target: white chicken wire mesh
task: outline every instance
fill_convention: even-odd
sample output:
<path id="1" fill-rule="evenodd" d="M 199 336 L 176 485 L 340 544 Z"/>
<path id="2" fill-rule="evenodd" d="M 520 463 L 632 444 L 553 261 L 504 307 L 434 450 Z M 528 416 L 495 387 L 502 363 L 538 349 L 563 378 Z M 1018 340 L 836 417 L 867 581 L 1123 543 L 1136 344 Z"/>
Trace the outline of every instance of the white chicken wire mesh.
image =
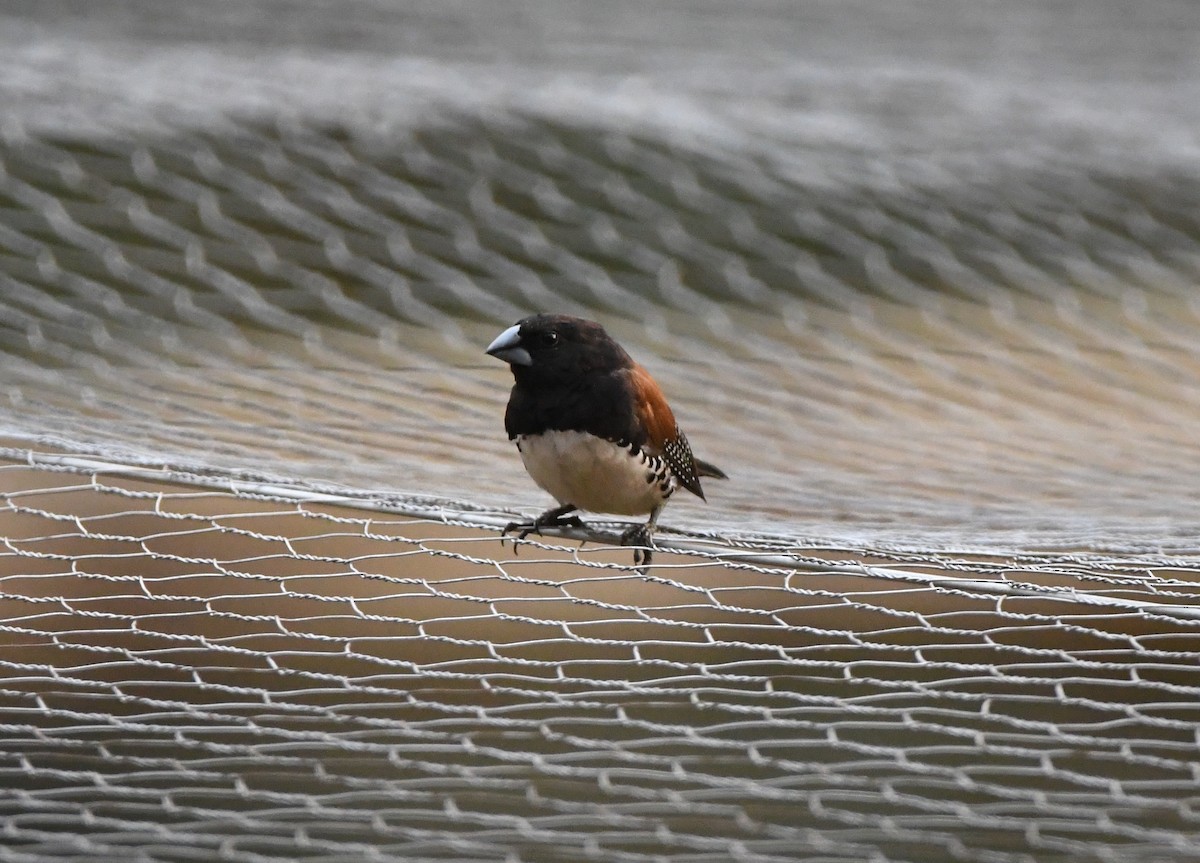
<path id="1" fill-rule="evenodd" d="M 1193 861 L 1200 853 L 1197 733 L 1200 728 L 1200 667 L 1196 665 L 1200 556 L 1068 554 L 1011 557 L 799 546 L 750 537 L 662 536 L 663 549 L 645 574 L 629 566 L 630 550 L 548 537 L 513 548 L 495 530 L 511 515 L 427 500 L 368 499 L 228 477 L 139 467 L 16 447 L 3 450 L 0 575 L 0 824 L 0 860 L 284 860 L 917 861 Z"/>
<path id="2" fill-rule="evenodd" d="M 943 186 L 908 177 L 888 196 L 872 186 L 797 184 L 767 163 L 740 165 L 614 131 L 599 133 L 538 118 L 504 115 L 499 119 L 452 118 L 383 145 L 311 124 L 230 123 L 230 129 L 83 141 L 0 128 L 0 351 L 4 356 L 5 429 L 22 434 L 369 486 L 377 484 L 381 449 L 405 460 L 408 489 L 440 494 L 461 474 L 461 440 L 498 455 L 479 469 L 472 494 L 511 501 L 510 446 L 497 433 L 499 364 L 481 370 L 481 348 L 504 326 L 534 309 L 566 310 L 603 320 L 658 376 L 706 458 L 757 440 L 756 459 L 735 461 L 739 482 L 724 486 L 724 517 L 753 525 L 804 510 L 804 529 L 832 533 L 847 516 L 910 540 L 918 529 L 965 539 L 996 533 L 1010 546 L 1190 547 L 1197 532 L 1191 478 L 1177 468 L 1200 408 L 1194 286 L 1200 267 L 1190 174 L 1146 172 L 1126 197 L 1113 199 L 1118 169 L 1065 166 L 1048 178 L 1030 168 L 984 183 L 968 163 Z M 1130 207 L 1142 211 L 1138 230 L 1114 239 L 1103 220 Z M 1072 228 L 1069 233 L 1042 231 L 1046 219 Z M 702 440 L 690 430 L 710 420 Z"/>
<path id="3" fill-rule="evenodd" d="M 919 67 L 846 68 L 854 46 L 819 20 L 740 8 L 721 30 L 805 56 L 781 90 L 775 53 L 760 52 L 769 75 L 741 77 L 714 43 L 710 15 L 674 17 L 702 48 L 677 78 L 645 69 L 644 123 L 606 111 L 619 63 L 582 27 L 601 77 L 494 69 L 499 95 L 453 97 L 455 81 L 478 89 L 478 69 L 442 62 L 383 65 L 370 53 L 238 60 L 248 30 L 278 34 L 275 8 L 178 6 L 219 33 L 183 55 L 170 44 L 97 40 L 94 3 L 64 40 L 58 7 L 29 28 L 10 20 L 0 135 L 0 330 L 7 429 L 88 452 L 137 451 L 231 470 L 147 472 L 11 447 L 4 527 L 0 860 L 209 860 L 1192 860 L 1196 858 L 1195 488 L 1186 470 L 1198 410 L 1196 181 L 1190 157 L 1195 99 L 1173 86 L 1191 12 L 1094 3 L 1086 23 L 1017 4 L 998 31 L 924 3 L 889 6 L 895 40 Z M 619 325 L 686 413 L 708 426 L 692 440 L 737 476 L 698 518 L 674 502 L 671 523 L 717 524 L 720 536 L 663 536 L 679 549 L 642 577 L 621 552 L 549 538 L 514 555 L 494 530 L 512 514 L 426 500 L 336 496 L 232 474 L 233 467 L 516 501 L 515 455 L 499 431 L 501 369 L 469 367 L 489 337 L 529 309 L 566 307 Z M 408 9 L 363 28 L 381 51 L 442 34 Z M 696 146 L 679 110 L 760 141 L 765 147 Z M 1044 49 L 979 76 L 974 60 L 1026 33 L 1045 34 Z M 416 75 L 430 91 L 425 120 L 390 113 Z M 624 20 L 609 45 L 645 44 L 653 28 L 603 9 L 593 24 Z M 824 548 L 738 532 L 740 523 L 833 537 Z M 929 62 L 947 48 L 972 58 L 938 73 Z M 940 552 L 958 539 L 996 550 L 992 555 Z M 425 367 L 391 371 L 399 347 Z M 122 15 L 151 22 L 167 3 Z"/>

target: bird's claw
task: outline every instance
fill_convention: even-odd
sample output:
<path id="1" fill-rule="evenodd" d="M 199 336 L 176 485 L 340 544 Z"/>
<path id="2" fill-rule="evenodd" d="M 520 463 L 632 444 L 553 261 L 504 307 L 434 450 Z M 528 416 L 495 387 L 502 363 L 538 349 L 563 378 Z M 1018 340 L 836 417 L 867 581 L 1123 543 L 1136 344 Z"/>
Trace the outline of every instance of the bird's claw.
<path id="1" fill-rule="evenodd" d="M 516 522 L 514 521 L 505 526 L 500 533 L 502 539 L 515 531 L 519 531 L 516 536 L 516 539 L 521 540 L 525 539 L 528 534 L 537 530 L 536 522 L 532 521 L 526 522 Z"/>
<path id="2" fill-rule="evenodd" d="M 653 544 L 652 533 L 647 524 L 638 524 L 626 529 L 620 536 L 622 546 L 634 546 L 634 567 L 647 567 L 651 564 Z"/>
<path id="3" fill-rule="evenodd" d="M 586 526 L 578 516 L 560 511 L 569 508 L 565 506 L 558 510 L 551 510 L 530 521 L 510 522 L 501 530 L 501 541 L 510 534 L 514 533 L 517 541 L 523 540 L 531 533 L 541 534 L 542 529 L 548 527 L 571 527 L 585 529 Z M 634 566 L 644 569 L 650 565 L 653 554 L 653 517 L 649 523 L 632 525 L 620 534 L 621 546 L 634 546 Z"/>
<path id="4" fill-rule="evenodd" d="M 541 534 L 541 529 L 547 527 L 566 527 L 585 528 L 586 526 L 577 515 L 553 515 L 545 514 L 531 521 L 519 522 L 510 522 L 501 532 L 501 539 L 516 531 L 516 540 L 523 540 L 531 533 Z"/>

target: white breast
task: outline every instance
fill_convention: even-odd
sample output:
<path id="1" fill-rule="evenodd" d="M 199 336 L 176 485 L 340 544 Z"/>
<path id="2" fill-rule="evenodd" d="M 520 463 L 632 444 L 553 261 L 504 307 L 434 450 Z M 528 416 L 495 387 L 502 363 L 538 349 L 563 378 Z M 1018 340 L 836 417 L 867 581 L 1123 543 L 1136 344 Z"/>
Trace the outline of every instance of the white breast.
<path id="1" fill-rule="evenodd" d="M 650 458 L 644 452 L 634 455 L 630 450 L 584 432 L 555 430 L 536 435 L 519 436 L 517 442 L 526 469 L 535 482 L 562 504 L 571 504 L 583 510 L 624 515 L 647 514 L 660 505 L 674 491 L 675 481 L 660 460 Z"/>

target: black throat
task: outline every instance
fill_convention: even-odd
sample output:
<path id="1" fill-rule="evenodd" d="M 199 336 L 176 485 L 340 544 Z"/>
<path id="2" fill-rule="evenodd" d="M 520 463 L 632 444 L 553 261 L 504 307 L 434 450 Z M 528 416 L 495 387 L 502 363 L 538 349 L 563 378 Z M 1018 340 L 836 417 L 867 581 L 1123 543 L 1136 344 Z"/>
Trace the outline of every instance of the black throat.
<path id="1" fill-rule="evenodd" d="M 627 371 L 620 369 L 604 373 L 596 372 L 572 376 L 548 376 L 529 367 L 513 367 L 515 383 L 511 393 L 505 418 L 505 427 L 510 439 L 523 435 L 536 435 L 550 430 L 583 431 L 608 440 L 642 446 L 645 442 L 645 433 L 641 429 L 634 411 Z"/>

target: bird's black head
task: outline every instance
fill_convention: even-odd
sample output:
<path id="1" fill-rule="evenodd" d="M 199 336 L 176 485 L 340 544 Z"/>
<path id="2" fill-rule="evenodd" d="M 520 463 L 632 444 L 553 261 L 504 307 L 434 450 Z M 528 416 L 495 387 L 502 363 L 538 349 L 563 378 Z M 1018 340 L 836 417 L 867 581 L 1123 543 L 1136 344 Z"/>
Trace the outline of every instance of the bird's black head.
<path id="1" fill-rule="evenodd" d="M 596 373 L 605 374 L 631 366 L 631 360 L 624 350 L 595 322 L 565 315 L 539 314 L 523 319 L 499 335 L 489 346 L 486 352 L 510 364 L 518 384 L 551 385 L 570 382 Z"/>

